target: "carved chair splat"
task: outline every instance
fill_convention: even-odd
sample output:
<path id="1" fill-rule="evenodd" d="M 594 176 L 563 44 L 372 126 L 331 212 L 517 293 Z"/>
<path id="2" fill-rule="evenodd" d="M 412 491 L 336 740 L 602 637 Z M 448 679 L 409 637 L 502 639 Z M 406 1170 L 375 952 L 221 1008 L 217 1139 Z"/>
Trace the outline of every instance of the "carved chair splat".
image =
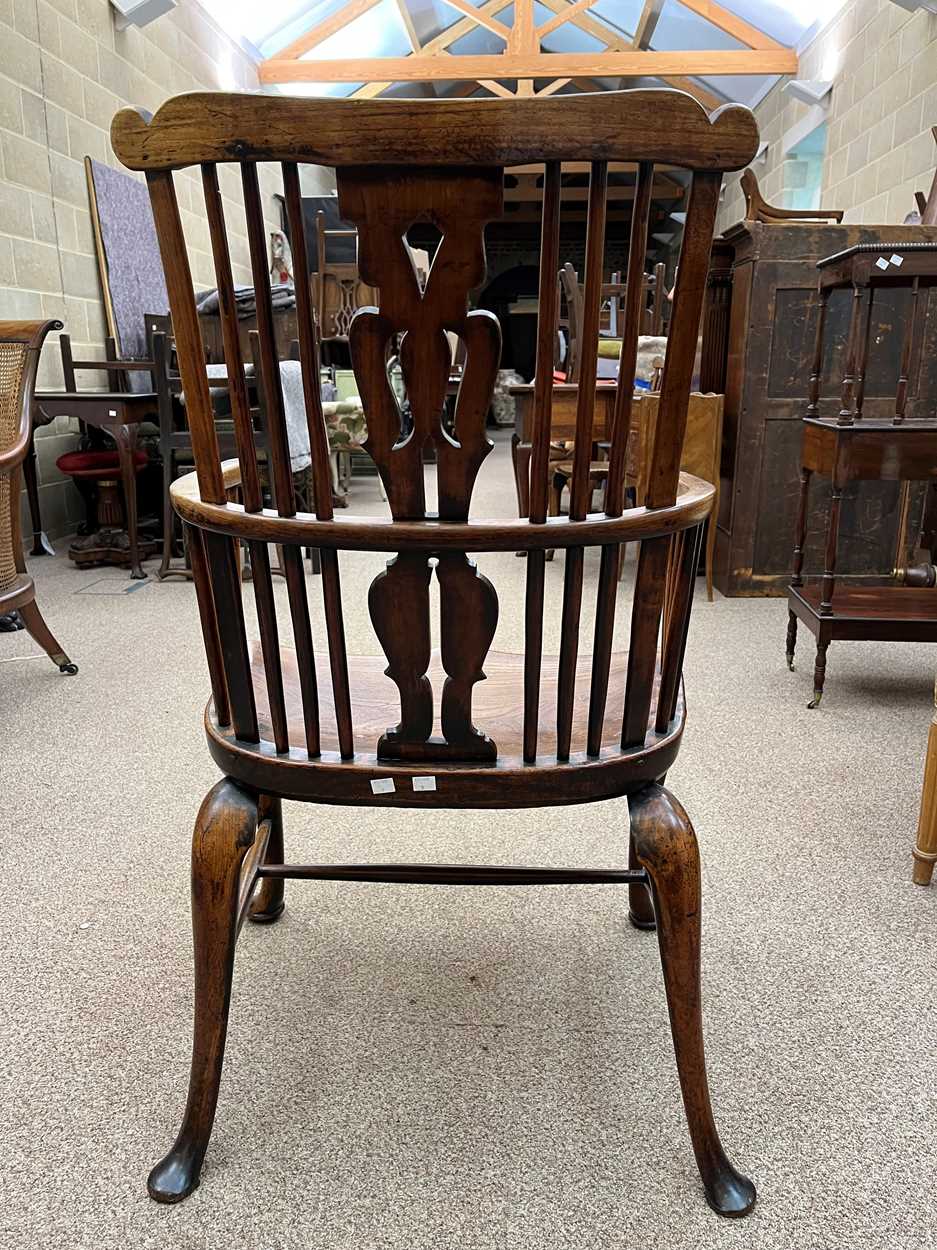
<path id="1" fill-rule="evenodd" d="M 685 720 L 681 673 L 701 527 L 709 513 L 714 488 L 678 470 L 721 175 L 747 165 L 758 145 L 751 112 L 729 105 L 710 118 L 691 96 L 671 91 L 631 91 L 565 99 L 348 101 L 194 94 L 168 101 L 150 121 L 127 109 L 112 124 L 112 143 L 125 166 L 146 172 L 162 251 L 197 469 L 173 486 L 174 505 L 188 529 L 212 692 L 205 721 L 210 750 L 224 775 L 201 806 L 193 842 L 196 966 L 195 1028 L 189 1098 L 177 1141 L 148 1178 L 157 1201 L 177 1202 L 196 1188 L 216 1109 L 236 941 L 242 920 L 274 921 L 282 910 L 285 879 L 481 884 L 627 883 L 634 924 L 657 928 L 677 1062 L 692 1143 L 708 1201 L 721 1215 L 744 1216 L 755 1204 L 754 1186 L 726 1159 L 709 1103 L 699 998 L 699 858 L 692 824 L 660 782 L 676 757 Z M 253 431 L 233 388 L 239 463 L 220 462 L 173 170 L 199 164 L 210 193 L 218 162 L 240 164 L 258 299 L 259 361 L 276 384 L 256 162 L 280 162 L 297 273 L 306 272 L 297 162 L 336 167 L 340 212 L 358 228 L 360 277 L 378 291 L 378 306 L 359 310 L 349 330 L 350 350 L 368 425 L 368 447 L 387 491 L 389 518 L 334 516 L 320 390 L 317 334 L 309 292 L 297 283 L 297 312 L 317 511 L 298 513 L 287 487 L 289 467 L 281 404 L 269 405 L 269 444 L 277 507 L 263 510 L 253 472 Z M 688 168 L 692 181 L 646 498 L 625 508 L 624 481 L 631 388 L 616 390 L 604 512 L 588 514 L 595 353 L 582 360 L 569 516 L 546 517 L 562 160 L 591 161 L 582 321 L 586 342 L 596 340 L 601 293 L 608 161 L 635 161 L 639 171 L 624 308 L 622 376 L 632 376 L 642 313 L 641 285 L 655 162 Z M 284 861 L 280 799 L 378 806 L 499 809 L 584 802 L 628 796 L 627 868 L 559 869 L 415 864 L 296 865 Z M 474 481 L 490 448 L 483 425 L 501 352 L 496 318 L 469 310 L 470 294 L 485 282 L 484 226 L 501 215 L 504 167 L 534 161 L 545 164 L 529 519 L 485 520 L 471 515 Z M 370 614 L 385 657 L 347 659 L 339 562 L 341 550 L 385 551 L 392 557 L 367 592 Z M 526 551 L 524 654 L 492 653 L 498 597 L 469 554 Z M 560 654 L 544 656 L 545 552 L 566 549 Z M 641 542 L 628 652 L 615 649 L 619 546 Z M 321 549 L 326 646 L 314 644 L 298 552 L 306 545 Z M 264 551 L 271 542 L 283 548 L 294 649 L 283 648 Z M 425 285 L 419 284 L 403 239 L 416 221 L 432 222 L 442 237 Z M 585 552 L 601 551 L 592 655 L 579 653 Z M 260 645 L 248 644 L 235 550 L 238 539 L 251 545 Z M 212 232 L 222 317 L 235 326 L 220 199 L 213 196 Z M 452 426 L 442 423 L 450 359 L 447 331 L 459 336 L 467 355 Z M 397 338 L 411 415 L 405 421 L 387 379 L 385 356 Z M 427 511 L 422 461 L 428 443 L 437 457 L 438 513 Z M 440 650 L 431 650 L 430 588 L 439 591 Z M 231 332 L 224 338 L 229 376 L 243 368 Z"/>

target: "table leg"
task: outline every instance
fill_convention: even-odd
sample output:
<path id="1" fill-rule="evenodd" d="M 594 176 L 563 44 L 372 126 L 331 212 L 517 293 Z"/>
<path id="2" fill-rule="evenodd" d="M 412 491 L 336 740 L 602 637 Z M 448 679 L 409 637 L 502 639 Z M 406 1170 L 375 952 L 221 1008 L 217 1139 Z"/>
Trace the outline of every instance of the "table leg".
<path id="1" fill-rule="evenodd" d="M 130 551 L 131 569 L 131 579 L 144 579 L 148 576 L 141 566 L 139 554 L 136 479 L 136 471 L 134 461 L 137 433 L 136 424 L 128 425 L 124 424 L 107 428 L 117 444 L 119 457 Z"/>
<path id="2" fill-rule="evenodd" d="M 826 661 L 826 656 L 830 640 L 824 639 L 822 633 L 818 637 L 814 676 L 814 692 L 812 700 L 807 705 L 807 709 L 815 709 L 820 705 L 825 681 Z"/>
<path id="3" fill-rule="evenodd" d="M 33 533 L 32 556 L 38 556 L 55 553 L 46 545 L 49 541 L 43 535 L 38 489 L 37 458 L 33 436 L 31 436 L 27 453 L 23 465 L 23 477 L 28 501 Z"/>
<path id="4" fill-rule="evenodd" d="M 821 616 L 832 616 L 832 601 L 835 585 L 835 576 L 841 503 L 844 484 L 839 474 L 839 465 L 834 470 L 831 488 L 831 497 L 824 571 L 821 584 L 821 599 L 819 610 Z"/>
<path id="5" fill-rule="evenodd" d="M 530 506 L 530 465 L 532 450 L 531 444 L 524 442 L 516 434 L 512 436 L 511 447 L 518 511 L 518 517 L 524 518 L 529 516 Z"/>
<path id="6" fill-rule="evenodd" d="M 937 859 L 937 709 L 930 725 L 920 812 L 916 843 L 913 853 L 913 882 L 922 885 L 930 884 Z"/>

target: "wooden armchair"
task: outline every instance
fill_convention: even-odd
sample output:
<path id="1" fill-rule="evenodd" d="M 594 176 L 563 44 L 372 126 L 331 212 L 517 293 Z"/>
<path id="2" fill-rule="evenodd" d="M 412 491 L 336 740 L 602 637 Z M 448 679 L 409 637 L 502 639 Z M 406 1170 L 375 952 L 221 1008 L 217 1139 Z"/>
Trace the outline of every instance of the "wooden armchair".
<path id="1" fill-rule="evenodd" d="M 838 223 L 842 222 L 844 211 L 819 209 L 815 210 L 783 209 L 769 204 L 762 196 L 756 176 L 751 169 L 746 169 L 741 176 L 740 184 L 745 197 L 745 219 L 766 223 L 781 223 L 795 221 L 830 221 Z"/>
<path id="2" fill-rule="evenodd" d="M 62 323 L 56 320 L 29 322 L 0 321 L 0 615 L 17 611 L 27 631 L 63 673 L 74 674 L 78 671 L 49 630 L 37 605 L 33 580 L 28 576 L 23 555 L 20 527 L 20 488 L 21 466 L 30 445 L 33 396 L 41 348 L 49 330 L 62 330 Z"/>
<path id="3" fill-rule="evenodd" d="M 694 1150 L 708 1201 L 721 1215 L 744 1216 L 755 1203 L 755 1188 L 727 1159 L 717 1134 L 707 1089 L 700 998 L 700 866 L 695 836 L 685 809 L 661 784 L 677 755 L 685 718 L 681 670 L 702 526 L 714 488 L 678 471 L 692 369 L 722 172 L 747 165 L 758 143 L 751 112 L 728 105 L 711 120 L 691 96 L 671 91 L 627 91 L 565 98 L 353 101 L 189 94 L 165 103 L 151 120 L 125 109 L 111 126 L 114 149 L 128 168 L 146 171 L 162 251 L 195 452 L 196 472 L 173 485 L 173 504 L 187 526 L 213 696 L 204 719 L 210 750 L 223 775 L 201 805 L 191 851 L 196 975 L 194 1039 L 188 1101 L 178 1138 L 148 1179 L 152 1198 L 179 1202 L 197 1186 L 217 1104 L 236 942 L 243 921 L 272 922 L 283 912 L 285 879 L 516 885 L 582 882 L 628 884 L 634 924 L 657 929 L 680 1081 Z M 315 476 L 316 513 L 295 513 L 282 411 L 274 401 L 268 416 L 276 510 L 262 510 L 249 413 L 233 392 L 240 463 L 220 464 L 173 170 L 201 166 L 216 259 L 228 255 L 216 165 L 234 159 L 241 167 L 248 234 L 262 241 L 265 231 L 256 160 L 280 161 L 297 272 L 305 272 L 298 161 L 336 166 L 341 213 L 358 226 L 361 277 L 380 291 L 379 308 L 358 313 L 350 329 L 351 352 L 367 419 L 367 449 L 378 466 L 391 507 L 387 518 L 333 516 L 313 309 L 303 284 L 297 284 L 297 310 Z M 591 159 L 583 340 L 597 337 L 609 160 L 639 162 L 624 326 L 625 371 L 634 366 L 654 161 L 691 167 L 692 184 L 646 499 L 627 509 L 623 499 L 631 388 L 618 387 L 604 513 L 586 515 L 596 357 L 582 358 L 569 517 L 546 519 L 553 348 L 557 309 L 561 161 Z M 628 868 L 574 869 L 411 864 L 290 865 L 285 859 L 280 800 L 428 809 L 545 807 L 628 796 L 631 831 L 610 829 L 610 842 L 629 847 Z M 500 326 L 491 312 L 468 312 L 469 293 L 484 283 L 484 226 L 502 216 L 504 166 L 545 161 L 530 519 L 469 519 L 473 483 L 490 446 L 483 429 L 499 360 Z M 338 553 L 343 550 L 383 551 L 393 556 L 366 592 L 370 615 L 385 656 L 347 659 Z M 524 653 L 490 654 L 499 611 L 497 591 L 466 554 L 527 550 Z M 545 549 L 566 549 L 560 655 L 543 656 Z M 626 651 L 615 649 L 618 548 L 623 541 L 642 542 Z M 417 219 L 431 219 L 444 235 L 424 292 L 418 286 L 403 238 Z M 320 547 L 327 647 L 317 656 L 300 553 L 304 544 Z M 468 347 L 451 437 L 440 423 L 451 358 L 444 329 L 453 329 Z M 248 644 L 235 551 L 237 538 L 251 546 L 260 644 Z M 586 549 L 600 558 L 592 655 L 578 654 Z M 282 545 L 294 650 L 282 647 L 267 553 L 269 543 Z M 389 342 L 403 330 L 402 363 L 413 425 L 406 439 L 384 366 Z M 422 461 L 430 441 L 437 459 L 438 515 L 426 511 Z M 439 587 L 441 650 L 431 651 L 430 585 Z M 270 318 L 261 315 L 259 341 L 269 369 L 276 360 Z M 244 369 L 236 336 L 226 338 L 230 374 Z M 254 271 L 259 310 L 270 306 L 266 273 Z M 345 597 L 362 606 L 362 587 L 353 580 Z M 221 264 L 217 284 L 230 285 L 230 269 Z M 227 501 L 238 482 L 244 504 Z"/>

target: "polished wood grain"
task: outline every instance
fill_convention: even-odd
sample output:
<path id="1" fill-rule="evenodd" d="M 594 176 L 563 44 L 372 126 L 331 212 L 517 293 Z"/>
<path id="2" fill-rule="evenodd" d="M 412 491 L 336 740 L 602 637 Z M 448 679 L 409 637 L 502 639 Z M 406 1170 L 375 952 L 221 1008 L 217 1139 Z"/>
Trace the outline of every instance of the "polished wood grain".
<path id="1" fill-rule="evenodd" d="M 161 106 L 150 120 L 131 108 L 117 114 L 111 126 L 112 145 L 120 160 L 131 169 L 166 171 L 209 161 L 299 161 L 330 166 L 366 164 L 378 155 L 383 165 L 436 166 L 497 164 L 502 166 L 556 160 L 644 160 L 696 169 L 718 167 L 724 172 L 745 167 L 757 147 L 757 127 L 749 109 L 729 104 L 710 117 L 694 99 L 679 92 L 638 90 L 571 97 L 523 100 L 338 100 L 195 92 L 173 98 Z"/>
<path id="2" fill-rule="evenodd" d="M 473 884 L 617 882 L 643 892 L 645 926 L 657 919 L 687 1115 L 708 1200 L 725 1216 L 750 1211 L 755 1193 L 720 1153 L 705 1088 L 698 993 L 698 865 L 686 815 L 653 788 L 676 760 L 684 723 L 681 671 L 700 531 L 712 504 L 713 487 L 678 470 L 720 175 L 750 160 L 758 140 L 750 113 L 730 107 L 709 120 L 693 100 L 666 91 L 567 100 L 419 102 L 196 96 L 168 102 L 149 125 L 125 111 L 113 124 L 115 147 L 128 165 L 147 169 L 187 397 L 194 396 L 193 448 L 197 472 L 172 487 L 175 510 L 201 538 L 195 581 L 214 697 L 204 717 L 209 750 L 225 776 L 203 805 L 192 850 L 196 954 L 196 1024 L 189 1102 L 177 1142 L 151 1175 L 150 1194 L 174 1202 L 197 1185 L 220 1082 L 234 943 L 241 920 L 274 921 L 281 913 L 286 878 Z M 655 437 L 648 453 L 647 498 L 627 509 L 619 491 L 604 512 L 590 514 L 596 361 L 583 361 L 583 385 L 574 395 L 571 514 L 547 516 L 548 443 L 557 403 L 552 374 L 561 171 L 563 156 L 591 162 L 583 314 L 585 333 L 597 336 L 610 158 L 639 161 L 638 209 L 628 273 L 644 273 L 649 193 L 656 163 L 680 160 L 690 171 L 689 207 Z M 289 461 L 271 310 L 257 160 L 279 160 L 301 272 L 303 251 L 297 161 L 335 164 L 340 214 L 358 230 L 360 275 L 380 293 L 351 323 L 348 343 L 369 429 L 366 446 L 386 488 L 390 517 L 335 517 L 331 509 L 311 299 L 297 295 L 298 334 L 312 447 L 315 512 L 298 511 L 287 488 Z M 628 868 L 552 870 L 464 865 L 297 865 L 284 862 L 283 798 L 326 804 L 496 810 L 591 802 L 628 795 L 635 843 Z M 265 405 L 275 508 L 236 502 L 240 465 L 223 463 L 208 415 L 204 360 L 172 171 L 196 159 L 210 202 L 215 195 L 214 162 L 239 164 L 258 310 L 257 359 Z M 500 356 L 499 321 L 469 304 L 486 279 L 485 228 L 502 215 L 505 165 L 529 157 L 544 169 L 538 375 L 533 386 L 531 517 L 480 520 L 472 516 L 472 488 L 490 445 L 484 429 Z M 366 590 L 381 657 L 347 658 L 338 555 L 349 550 L 386 551 L 393 557 Z M 498 592 L 469 556 L 493 551 L 526 552 L 525 655 L 491 653 L 500 608 Z M 544 557 L 554 547 L 567 551 L 558 656 L 543 657 Z M 619 545 L 642 542 L 627 657 L 614 650 Z M 314 647 L 297 553 L 306 545 L 320 549 L 328 654 Z M 602 548 L 594 654 L 579 655 L 580 616 L 586 601 L 585 562 Z M 282 548 L 295 649 L 288 647 L 268 576 L 267 545 Z M 405 242 L 410 228 L 427 220 L 442 236 L 428 276 L 420 280 Z M 249 645 L 235 543 L 251 548 L 259 640 Z M 623 467 L 628 436 L 627 403 L 611 390 L 608 407 L 611 457 Z M 466 356 L 452 421 L 444 420 L 451 357 L 447 332 L 458 336 Z M 407 403 L 398 405 L 384 363 L 398 350 Z M 428 507 L 423 462 L 429 448 L 436 459 L 437 508 Z M 519 39 L 533 38 L 533 4 L 517 5 Z M 221 313 L 236 370 L 234 310 L 226 297 Z M 632 300 L 623 331 L 637 340 L 638 312 Z M 361 608 L 366 588 L 357 578 L 344 591 Z M 210 228 L 225 228 L 216 201 Z M 438 650 L 433 650 L 433 611 L 438 611 Z"/>

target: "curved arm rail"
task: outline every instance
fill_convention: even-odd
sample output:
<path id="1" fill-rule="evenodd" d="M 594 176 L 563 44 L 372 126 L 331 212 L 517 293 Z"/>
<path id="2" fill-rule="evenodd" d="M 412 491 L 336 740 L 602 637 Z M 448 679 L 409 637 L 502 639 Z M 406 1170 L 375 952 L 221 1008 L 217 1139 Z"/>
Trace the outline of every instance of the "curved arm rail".
<path id="1" fill-rule="evenodd" d="M 594 513 L 579 521 L 553 516 L 540 525 L 523 518 L 457 523 L 429 520 L 408 522 L 379 517 L 335 517 L 325 522 L 306 512 L 284 517 L 269 509 L 248 513 L 239 503 L 215 504 L 202 501 L 195 472 L 176 480 L 170 488 L 174 507 L 179 516 L 190 525 L 246 540 L 336 549 L 396 552 L 400 549 L 434 551 L 505 552 L 618 544 L 664 536 L 693 527 L 708 518 L 716 488 L 689 474 L 681 473 L 677 500 L 672 506 L 655 509 L 635 506 L 616 518 Z M 230 460 L 221 465 L 226 490 L 236 489 L 240 482 L 239 461 Z"/>
<path id="2" fill-rule="evenodd" d="M 20 386 L 20 411 L 15 435 L 9 446 L 0 449 L 0 472 L 7 472 L 15 468 L 26 456 L 32 432 L 32 415 L 31 411 L 40 351 L 46 336 L 50 331 L 62 329 L 63 323 L 57 319 L 31 321 L 0 321 L 0 340 L 9 343 L 20 343 L 25 352 L 25 358 Z"/>

